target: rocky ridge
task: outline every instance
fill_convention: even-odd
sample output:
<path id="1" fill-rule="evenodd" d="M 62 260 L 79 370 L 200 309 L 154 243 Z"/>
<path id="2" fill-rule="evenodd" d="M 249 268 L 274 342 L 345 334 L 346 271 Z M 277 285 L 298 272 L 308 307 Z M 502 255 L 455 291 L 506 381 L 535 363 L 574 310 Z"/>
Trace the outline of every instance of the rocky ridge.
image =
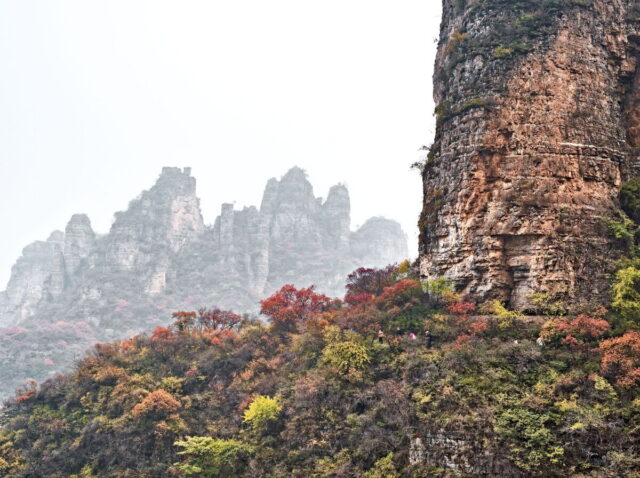
<path id="1" fill-rule="evenodd" d="M 315 196 L 303 170 L 294 167 L 279 180 L 271 179 L 267 184 L 261 206 L 234 210 L 233 204 L 223 204 L 219 215 L 211 227 L 204 224 L 196 192 L 196 184 L 188 169 L 164 168 L 156 184 L 131 202 L 127 210 L 116 214 L 110 233 L 100 236 L 94 233 L 87 215 L 73 215 L 64 232 L 55 231 L 47 241 L 38 241 L 26 247 L 13 269 L 6 291 L 0 294 L 0 338 L 4 350 L 0 354 L 2 391 L 5 396 L 27 377 L 41 380 L 66 369 L 75 356 L 96 341 L 114 340 L 149 330 L 167 320 L 172 311 L 211 306 L 230 308 L 240 312 L 256 312 L 260 300 L 286 283 L 302 286 L 316 285 L 320 292 L 342 296 L 345 276 L 357 266 L 377 267 L 407 258 L 407 238 L 397 222 L 375 217 L 357 231 L 350 231 L 350 199 L 346 186 L 334 186 L 325 201 Z"/>

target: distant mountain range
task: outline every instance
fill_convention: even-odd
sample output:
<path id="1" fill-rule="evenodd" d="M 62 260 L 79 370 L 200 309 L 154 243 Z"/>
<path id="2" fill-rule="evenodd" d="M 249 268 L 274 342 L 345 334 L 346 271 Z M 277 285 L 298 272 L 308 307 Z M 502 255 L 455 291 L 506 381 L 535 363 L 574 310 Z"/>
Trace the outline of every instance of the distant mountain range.
<path id="1" fill-rule="evenodd" d="M 6 397 L 28 377 L 40 381 L 64 371 L 94 342 L 119 339 L 149 330 L 169 319 L 172 311 L 217 306 L 244 313 L 257 311 L 259 301 L 284 284 L 290 283 L 300 286 L 316 285 L 319 291 L 329 295 L 343 296 L 344 279 L 349 272 L 360 266 L 377 267 L 404 260 L 408 254 L 406 236 L 397 222 L 382 218 L 371 218 L 354 233 L 350 228 L 350 200 L 347 188 L 342 185 L 332 186 L 326 200 L 316 198 L 303 170 L 294 167 L 279 180 L 269 179 L 259 208 L 249 207 L 238 211 L 226 203 L 212 227 L 204 224 L 196 191 L 196 180 L 190 175 L 190 168 L 164 168 L 155 185 L 130 203 L 126 211 L 116 213 L 110 232 L 101 236 L 94 233 L 87 215 L 73 215 L 64 232 L 56 231 L 45 241 L 38 241 L 26 247 L 14 267 L 6 290 L 0 294 L 0 397 Z"/>

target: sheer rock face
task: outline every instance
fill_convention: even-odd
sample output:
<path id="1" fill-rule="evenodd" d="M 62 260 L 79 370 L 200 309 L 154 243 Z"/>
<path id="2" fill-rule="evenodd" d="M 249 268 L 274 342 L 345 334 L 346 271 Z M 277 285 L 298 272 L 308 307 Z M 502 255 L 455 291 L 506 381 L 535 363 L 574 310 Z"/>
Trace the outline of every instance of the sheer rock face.
<path id="1" fill-rule="evenodd" d="M 358 266 L 382 266 L 405 259 L 407 255 L 406 237 L 396 222 L 378 218 L 353 234 L 350 230 L 350 204 L 348 190 L 343 186 L 333 186 L 325 202 L 315 196 L 303 170 L 295 167 L 279 180 L 271 179 L 267 184 L 260 209 L 249 207 L 236 212 L 231 204 L 224 204 L 213 226 L 204 226 L 195 187 L 189 169 L 164 168 L 156 184 L 130 203 L 126 211 L 117 213 L 109 234 L 96 236 L 86 215 L 74 215 L 63 232 L 55 232 L 48 240 L 27 246 L 13 269 L 7 290 L 0 293 L 0 398 L 6 396 L 27 377 L 42 380 L 65 370 L 76 354 L 80 354 L 95 341 L 111 341 L 150 330 L 169 321 L 171 312 L 217 306 L 243 312 L 257 312 L 260 300 L 288 282 L 304 288 L 315 284 L 320 292 L 342 296 L 345 276 Z M 10 351 L 21 354 L 18 363 Z"/>
<path id="2" fill-rule="evenodd" d="M 130 203 L 127 211 L 116 214 L 116 218 L 110 232 L 106 254 L 105 265 L 119 270 L 132 270 L 139 266 L 155 262 L 157 253 L 166 254 L 178 251 L 192 239 L 202 233 L 204 226 L 198 199 L 195 193 L 195 178 L 190 177 L 190 169 L 163 168 L 162 174 L 155 185 L 148 191 L 143 192 L 141 196 Z"/>
<path id="3" fill-rule="evenodd" d="M 64 255 L 66 270 L 69 276 L 73 276 L 80 267 L 86 267 L 90 265 L 87 261 L 91 261 L 96 245 L 96 237 L 91 225 L 89 218 L 83 214 L 75 214 L 71 219 L 67 225 L 65 230 L 64 243 Z"/>
<path id="4" fill-rule="evenodd" d="M 596 0 L 584 7 L 568 1 L 557 17 L 548 17 L 543 36 L 518 32 L 517 42 L 528 44 L 529 53 L 521 53 L 498 46 L 481 52 L 473 45 L 490 44 L 489 32 L 498 31 L 508 45 L 504 25 L 523 25 L 526 12 L 515 8 L 528 2 L 467 2 L 467 7 L 446 0 L 434 81 L 439 120 L 434 146 L 424 170 L 424 205 L 420 223 L 421 272 L 426 279 L 445 276 L 453 280 L 464 294 L 478 301 L 496 297 L 518 308 L 530 308 L 528 294 L 539 292 L 574 301 L 605 301 L 608 293 L 606 271 L 620 253 L 619 245 L 613 243 L 602 218 L 614 218 L 619 210 L 618 189 L 625 177 L 640 173 L 634 147 L 640 136 L 640 91 L 636 23 L 625 21 L 629 2 Z"/>
<path id="5" fill-rule="evenodd" d="M 64 292 L 65 282 L 65 264 L 63 251 L 64 243 L 64 234 L 60 231 L 56 231 L 45 241 L 37 241 L 24 248 L 22 256 L 13 267 L 11 277 L 5 292 L 5 308 L 11 310 L 13 317 L 19 322 L 35 313 L 39 304 L 43 301 L 54 300 Z M 0 325 L 7 325 L 7 321 L 3 316 Z"/>

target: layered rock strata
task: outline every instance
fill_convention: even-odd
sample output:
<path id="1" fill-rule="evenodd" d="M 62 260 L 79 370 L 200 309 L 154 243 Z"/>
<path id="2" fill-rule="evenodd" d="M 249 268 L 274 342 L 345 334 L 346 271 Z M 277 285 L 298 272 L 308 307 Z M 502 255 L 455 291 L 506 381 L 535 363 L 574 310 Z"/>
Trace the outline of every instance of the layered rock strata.
<path id="1" fill-rule="evenodd" d="M 607 272 L 622 250 L 609 235 L 607 222 L 619 216 L 618 189 L 627 177 L 639 174 L 640 89 L 638 20 L 632 2 L 622 0 L 592 1 L 469 0 L 465 2 L 445 0 L 434 80 L 434 93 L 438 123 L 435 141 L 423 171 L 424 201 L 420 224 L 421 273 L 427 279 L 444 276 L 454 281 L 463 294 L 475 300 L 499 299 L 516 308 L 532 309 L 530 294 L 541 293 L 573 303 L 607 301 Z"/>

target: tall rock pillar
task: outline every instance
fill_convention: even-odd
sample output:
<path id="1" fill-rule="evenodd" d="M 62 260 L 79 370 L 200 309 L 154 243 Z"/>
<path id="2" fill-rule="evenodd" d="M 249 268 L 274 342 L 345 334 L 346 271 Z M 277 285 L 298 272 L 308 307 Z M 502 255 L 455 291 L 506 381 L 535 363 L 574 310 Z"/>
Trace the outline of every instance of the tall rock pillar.
<path id="1" fill-rule="evenodd" d="M 444 276 L 454 281 L 463 294 L 476 300 L 499 299 L 517 308 L 531 308 L 529 297 L 531 293 L 545 293 L 574 302 L 606 302 L 608 291 L 607 271 L 619 255 L 619 249 L 609 236 L 606 221 L 618 215 L 618 187 L 634 166 L 630 136 L 640 123 L 634 116 L 639 95 L 634 97 L 637 64 L 637 22 L 631 17 L 631 1 L 511 0 L 445 0 L 434 80 L 437 123 L 436 138 L 423 172 L 424 200 L 420 224 L 421 273 L 427 279 Z"/>

